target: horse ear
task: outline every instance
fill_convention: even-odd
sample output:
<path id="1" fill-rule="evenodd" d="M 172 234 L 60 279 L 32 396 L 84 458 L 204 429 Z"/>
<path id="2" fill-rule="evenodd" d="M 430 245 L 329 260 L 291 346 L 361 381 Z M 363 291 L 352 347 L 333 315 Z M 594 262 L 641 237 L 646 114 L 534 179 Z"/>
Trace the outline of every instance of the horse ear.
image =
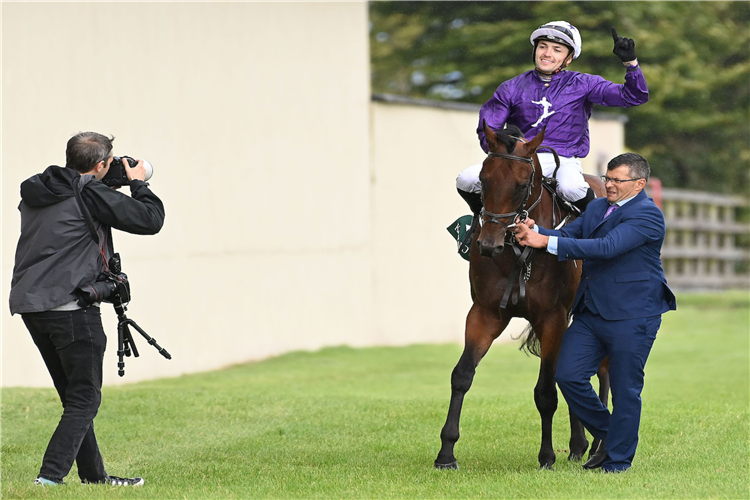
<path id="1" fill-rule="evenodd" d="M 535 152 L 538 147 L 542 144 L 545 134 L 546 126 L 528 143 L 527 147 L 530 148 L 527 150 L 531 153 Z"/>
<path id="2" fill-rule="evenodd" d="M 493 130 L 487 124 L 485 119 L 482 119 L 482 123 L 485 135 L 489 149 L 493 149 L 494 148 L 489 146 L 496 146 L 498 142 L 497 136 Z"/>

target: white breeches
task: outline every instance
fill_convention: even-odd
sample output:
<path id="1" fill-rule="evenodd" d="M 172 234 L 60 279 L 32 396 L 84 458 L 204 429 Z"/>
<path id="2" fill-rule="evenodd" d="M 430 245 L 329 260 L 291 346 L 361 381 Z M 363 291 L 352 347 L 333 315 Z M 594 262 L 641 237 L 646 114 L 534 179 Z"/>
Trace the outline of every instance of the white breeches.
<path id="1" fill-rule="evenodd" d="M 566 200 L 571 202 L 579 200 L 585 196 L 589 187 L 584 179 L 580 158 L 560 157 L 560 167 L 557 173 L 558 184 L 557 193 Z M 479 178 L 483 163 L 479 163 L 471 166 L 462 171 L 456 179 L 456 187 L 463 191 L 475 193 L 481 192 L 481 184 Z M 539 153 L 538 155 L 544 176 L 551 177 L 556 165 L 552 153 Z"/>

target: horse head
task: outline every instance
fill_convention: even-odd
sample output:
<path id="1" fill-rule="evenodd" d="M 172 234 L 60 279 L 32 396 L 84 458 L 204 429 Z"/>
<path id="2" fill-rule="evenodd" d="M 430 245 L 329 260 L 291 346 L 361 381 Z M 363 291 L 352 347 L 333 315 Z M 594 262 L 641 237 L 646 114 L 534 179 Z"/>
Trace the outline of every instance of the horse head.
<path id="1" fill-rule="evenodd" d="M 516 218 L 523 210 L 529 198 L 533 185 L 535 167 L 534 162 L 534 153 L 543 141 L 545 131 L 544 129 L 530 141 L 525 140 L 520 130 L 514 127 L 495 132 L 484 121 L 483 125 L 489 152 L 484 162 L 480 175 L 482 190 L 483 209 L 480 215 L 481 230 L 477 242 L 481 255 L 488 257 L 495 257 L 503 251 L 508 228 L 515 222 Z"/>

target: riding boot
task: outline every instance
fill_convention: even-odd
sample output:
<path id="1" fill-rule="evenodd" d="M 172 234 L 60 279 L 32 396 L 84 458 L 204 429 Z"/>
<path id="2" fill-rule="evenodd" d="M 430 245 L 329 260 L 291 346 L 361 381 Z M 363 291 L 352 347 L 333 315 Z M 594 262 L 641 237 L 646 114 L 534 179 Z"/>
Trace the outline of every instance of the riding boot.
<path id="1" fill-rule="evenodd" d="M 584 212 L 587 206 L 592 200 L 596 198 L 594 191 L 589 187 L 586 194 L 582 199 L 572 202 L 573 205 L 582 213 Z"/>
<path id="2" fill-rule="evenodd" d="M 475 193 L 464 191 L 460 189 L 457 190 L 460 196 L 466 201 L 475 217 L 477 216 L 483 207 L 481 196 L 481 193 Z"/>
<path id="3" fill-rule="evenodd" d="M 459 245 L 458 252 L 465 260 L 469 261 L 470 251 L 470 243 L 479 224 L 480 213 L 483 207 L 481 196 L 481 193 L 476 193 L 468 192 L 457 188 L 458 193 L 468 204 L 473 214 L 472 221 L 465 234 L 461 239 L 457 232 L 456 235 Z"/>

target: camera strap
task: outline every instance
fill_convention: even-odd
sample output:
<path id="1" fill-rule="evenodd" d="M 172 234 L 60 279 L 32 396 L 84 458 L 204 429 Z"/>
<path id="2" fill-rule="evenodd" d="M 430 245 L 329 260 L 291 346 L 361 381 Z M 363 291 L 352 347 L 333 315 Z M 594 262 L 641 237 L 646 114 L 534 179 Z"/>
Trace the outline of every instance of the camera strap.
<path id="1" fill-rule="evenodd" d="M 100 241 L 99 235 L 94 224 L 93 219 L 88 209 L 82 199 L 79 187 L 80 176 L 73 180 L 73 188 L 76 200 L 83 215 L 86 224 L 93 238 L 99 247 Z"/>

